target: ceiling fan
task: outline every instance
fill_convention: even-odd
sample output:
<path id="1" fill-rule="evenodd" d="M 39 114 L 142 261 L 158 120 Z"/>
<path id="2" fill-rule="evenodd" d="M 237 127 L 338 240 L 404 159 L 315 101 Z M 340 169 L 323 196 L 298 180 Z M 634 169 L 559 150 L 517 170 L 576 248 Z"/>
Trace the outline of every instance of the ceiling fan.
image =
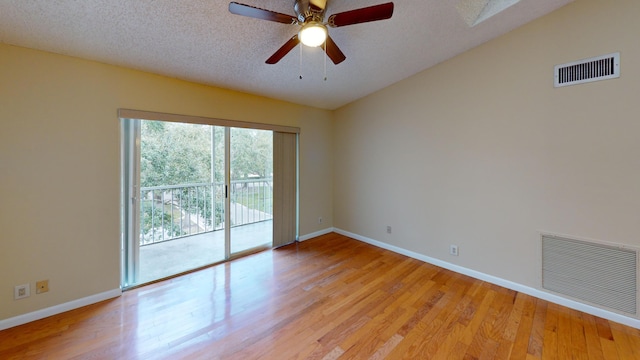
<path id="1" fill-rule="evenodd" d="M 294 5 L 295 16 L 289 15 L 235 2 L 229 3 L 229 11 L 233 14 L 282 23 L 287 24 L 296 24 L 302 27 L 300 31 L 290 39 L 267 60 L 266 64 L 275 64 L 300 43 L 312 47 L 324 45 L 324 50 L 329 58 L 337 65 L 347 58 L 328 34 L 327 27 L 339 27 L 361 23 L 388 19 L 392 17 L 394 8 L 393 2 L 342 12 L 329 16 L 325 23 L 324 19 L 327 0 L 295 0 Z"/>

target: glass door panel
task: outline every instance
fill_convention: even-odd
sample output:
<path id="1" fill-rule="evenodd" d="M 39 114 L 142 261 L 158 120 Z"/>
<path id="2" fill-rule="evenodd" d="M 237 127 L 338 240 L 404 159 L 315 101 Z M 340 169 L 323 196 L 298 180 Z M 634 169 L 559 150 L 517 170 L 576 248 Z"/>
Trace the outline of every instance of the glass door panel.
<path id="1" fill-rule="evenodd" d="M 230 254 L 232 255 L 265 247 L 272 247 L 273 221 L 273 131 L 238 128 L 230 128 L 230 168 L 229 199 L 230 243 Z"/>
<path id="2" fill-rule="evenodd" d="M 156 280 L 205 266 L 226 259 L 224 227 L 224 128 L 201 125 L 142 120 L 140 128 L 140 211 L 139 258 L 137 275 L 134 284 L 138 284 Z"/>

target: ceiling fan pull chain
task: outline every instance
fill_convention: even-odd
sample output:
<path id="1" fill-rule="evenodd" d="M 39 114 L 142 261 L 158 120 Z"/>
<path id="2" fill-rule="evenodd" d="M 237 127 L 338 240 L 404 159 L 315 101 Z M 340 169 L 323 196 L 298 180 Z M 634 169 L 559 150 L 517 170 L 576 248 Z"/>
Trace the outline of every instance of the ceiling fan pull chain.
<path id="1" fill-rule="evenodd" d="M 303 52 L 302 45 L 299 46 L 300 50 L 300 54 L 299 69 L 299 79 L 301 79 L 303 78 L 302 73 L 302 58 Z"/>
<path id="2" fill-rule="evenodd" d="M 324 45 L 324 52 L 323 56 L 324 60 L 324 81 L 327 81 L 327 65 L 326 67 L 327 59 L 326 61 L 327 57 L 326 53 L 327 47 L 327 43 L 325 40 Z"/>

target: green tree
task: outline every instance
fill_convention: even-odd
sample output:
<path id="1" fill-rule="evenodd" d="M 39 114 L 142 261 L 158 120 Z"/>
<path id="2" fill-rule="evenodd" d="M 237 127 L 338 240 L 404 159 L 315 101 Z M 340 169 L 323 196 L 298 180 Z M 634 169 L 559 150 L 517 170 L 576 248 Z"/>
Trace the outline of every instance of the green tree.
<path id="1" fill-rule="evenodd" d="M 272 151 L 273 135 L 272 131 L 249 129 L 239 129 L 233 128 L 231 134 L 231 159 L 232 163 L 231 176 L 231 180 L 238 180 L 249 179 L 250 177 L 265 178 L 271 177 L 273 165 L 273 155 Z"/>
<path id="2" fill-rule="evenodd" d="M 141 187 L 209 182 L 211 175 L 211 131 L 209 126 L 200 125 L 169 123 L 154 121 L 143 121 L 141 128 Z"/>

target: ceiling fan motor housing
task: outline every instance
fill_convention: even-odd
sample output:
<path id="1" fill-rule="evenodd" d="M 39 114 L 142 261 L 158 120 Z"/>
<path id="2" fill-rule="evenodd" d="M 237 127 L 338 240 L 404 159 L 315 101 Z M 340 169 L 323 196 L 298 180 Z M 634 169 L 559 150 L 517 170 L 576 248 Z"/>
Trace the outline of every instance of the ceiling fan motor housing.
<path id="1" fill-rule="evenodd" d="M 325 12 L 325 8 L 318 6 L 320 2 L 311 0 L 295 0 L 294 7 L 296 14 L 298 19 L 301 24 L 305 23 L 309 21 L 315 21 L 321 23 L 323 22 Z"/>

